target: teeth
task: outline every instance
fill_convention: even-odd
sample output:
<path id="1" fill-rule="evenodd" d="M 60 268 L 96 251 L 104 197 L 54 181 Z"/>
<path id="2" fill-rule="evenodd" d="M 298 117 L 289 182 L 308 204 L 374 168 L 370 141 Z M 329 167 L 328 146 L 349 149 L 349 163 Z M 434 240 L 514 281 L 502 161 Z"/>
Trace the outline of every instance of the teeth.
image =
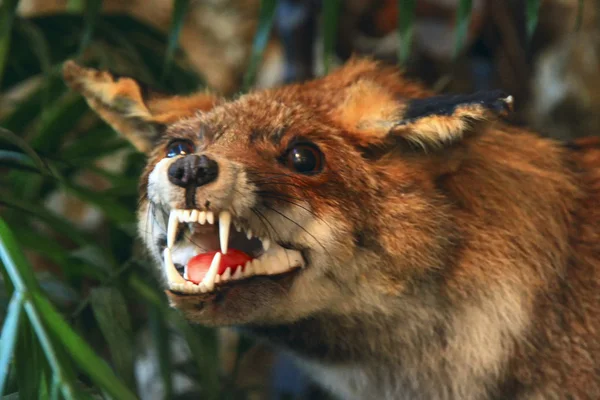
<path id="1" fill-rule="evenodd" d="M 204 211 L 200 211 L 198 214 L 198 223 L 202 224 L 203 226 L 206 222 L 206 212 Z"/>
<path id="2" fill-rule="evenodd" d="M 264 250 L 266 251 L 270 248 L 270 244 L 271 244 L 269 239 L 265 238 L 263 239 L 261 239 L 262 245 Z"/>
<path id="3" fill-rule="evenodd" d="M 221 280 L 224 281 L 226 281 L 230 279 L 231 277 L 231 269 L 229 266 L 223 273 L 221 276 Z"/>
<path id="4" fill-rule="evenodd" d="M 191 210 L 182 210 L 180 213 L 180 217 L 179 217 L 181 222 L 189 222 L 190 220 Z"/>
<path id="5" fill-rule="evenodd" d="M 193 210 L 191 213 L 190 218 L 190 222 L 196 222 L 198 221 L 198 217 L 199 213 L 198 210 Z"/>
<path id="6" fill-rule="evenodd" d="M 250 230 L 249 228 L 246 232 L 247 239 L 250 240 L 252 239 L 253 235 L 251 228 Z"/>
<path id="7" fill-rule="evenodd" d="M 219 214 L 219 231 L 221 252 L 224 254 L 227 254 L 229 237 L 231 222 L 231 215 L 228 211 L 224 211 Z"/>
<path id="8" fill-rule="evenodd" d="M 202 281 L 198 286 L 201 293 L 205 293 L 209 291 L 206 286 Z"/>
<path id="9" fill-rule="evenodd" d="M 211 211 L 207 211 L 206 214 L 206 220 L 210 225 L 214 224 L 214 213 Z"/>
<path id="10" fill-rule="evenodd" d="M 209 268 L 209 269 L 202 282 L 208 291 L 212 291 L 214 287 L 215 280 L 219 267 L 221 259 L 221 253 L 217 252 L 214 257 Z"/>
<path id="11" fill-rule="evenodd" d="M 172 210 L 170 213 L 169 217 L 167 233 L 167 244 L 168 248 L 170 248 L 174 245 L 178 223 L 178 216 L 179 214 L 177 210 Z"/>
<path id="12" fill-rule="evenodd" d="M 234 280 L 238 280 L 238 279 L 242 278 L 243 274 L 243 268 L 240 264 L 240 267 L 239 265 L 232 276 L 233 281 Z"/>
<path id="13" fill-rule="evenodd" d="M 171 256 L 171 251 L 168 247 L 167 250 L 166 248 L 163 255 L 164 257 L 165 272 L 166 274 L 167 280 L 170 286 L 173 284 L 184 284 L 186 282 L 176 269 L 173 263 Z"/>

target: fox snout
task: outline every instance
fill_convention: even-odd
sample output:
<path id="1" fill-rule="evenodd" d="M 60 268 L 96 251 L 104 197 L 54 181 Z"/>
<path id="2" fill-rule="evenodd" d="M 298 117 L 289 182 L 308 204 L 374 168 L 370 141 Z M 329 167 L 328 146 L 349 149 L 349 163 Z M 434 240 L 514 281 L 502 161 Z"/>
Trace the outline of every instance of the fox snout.
<path id="1" fill-rule="evenodd" d="M 194 189 L 214 181 L 217 179 L 219 168 L 217 162 L 205 155 L 199 155 L 193 154 L 183 156 L 172 163 L 167 172 L 169 181 L 175 185 L 187 189 Z"/>

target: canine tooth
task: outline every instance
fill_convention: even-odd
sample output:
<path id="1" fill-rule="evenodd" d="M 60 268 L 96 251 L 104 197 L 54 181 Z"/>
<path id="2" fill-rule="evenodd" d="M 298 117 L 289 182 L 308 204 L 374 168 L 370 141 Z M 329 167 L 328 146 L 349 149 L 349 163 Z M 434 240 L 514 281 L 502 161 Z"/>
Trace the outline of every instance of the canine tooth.
<path id="1" fill-rule="evenodd" d="M 205 224 L 206 220 L 206 212 L 204 211 L 200 211 L 198 215 L 198 223 L 203 224 L 201 225 Z"/>
<path id="2" fill-rule="evenodd" d="M 180 283 L 182 284 L 186 282 L 176 269 L 172 260 L 170 248 L 166 248 L 164 252 L 164 257 L 165 271 L 167 279 L 170 284 L 175 284 Z"/>
<path id="3" fill-rule="evenodd" d="M 221 276 L 221 280 L 224 281 L 226 281 L 230 279 L 231 277 L 231 267 L 228 267 L 223 273 Z"/>
<path id="4" fill-rule="evenodd" d="M 198 218 L 198 214 L 199 214 L 198 210 L 192 210 L 190 216 L 190 222 L 197 222 Z"/>
<path id="5" fill-rule="evenodd" d="M 174 245 L 178 223 L 178 214 L 177 210 L 173 210 L 170 212 L 167 230 L 167 247 L 170 248 Z"/>
<path id="6" fill-rule="evenodd" d="M 261 238 L 262 245 L 264 250 L 266 251 L 270 248 L 270 244 L 271 244 L 270 240 L 266 238 L 262 239 Z"/>
<path id="7" fill-rule="evenodd" d="M 239 265 L 233 274 L 232 277 L 233 280 L 237 280 L 241 278 L 242 278 L 243 274 L 243 266 L 241 265 Z"/>
<path id="8" fill-rule="evenodd" d="M 189 279 L 188 274 L 188 269 L 187 264 L 184 268 L 184 272 L 183 276 L 186 281 Z"/>
<path id="9" fill-rule="evenodd" d="M 214 224 L 214 213 L 211 211 L 207 211 L 206 214 L 206 219 L 209 224 Z"/>
<path id="10" fill-rule="evenodd" d="M 249 229 L 246 231 L 246 235 L 248 240 L 252 239 L 253 235 L 253 233 L 251 229 Z"/>
<path id="11" fill-rule="evenodd" d="M 230 231 L 231 219 L 231 215 L 228 211 L 224 211 L 219 214 L 219 227 L 220 245 L 222 254 L 227 254 L 228 247 L 228 243 Z"/>
<path id="12" fill-rule="evenodd" d="M 214 283 L 219 267 L 221 259 L 221 253 L 217 252 L 214 257 L 212 261 L 208 271 L 203 279 L 202 283 L 207 287 L 207 291 L 212 291 L 214 287 Z"/>

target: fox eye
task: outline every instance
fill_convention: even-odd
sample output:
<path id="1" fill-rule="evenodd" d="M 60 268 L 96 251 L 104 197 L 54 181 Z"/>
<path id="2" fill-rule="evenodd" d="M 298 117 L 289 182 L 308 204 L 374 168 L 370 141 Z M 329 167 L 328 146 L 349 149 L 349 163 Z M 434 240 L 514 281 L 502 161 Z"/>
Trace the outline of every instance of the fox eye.
<path id="1" fill-rule="evenodd" d="M 192 153 L 195 151 L 195 146 L 190 141 L 186 140 L 175 140 L 170 143 L 167 148 L 166 155 L 167 158 L 171 158 L 180 155 L 184 155 Z"/>
<path id="2" fill-rule="evenodd" d="M 299 173 L 309 175 L 318 173 L 322 170 L 323 164 L 323 154 L 314 144 L 298 144 L 290 148 L 286 154 L 284 161 L 287 167 Z"/>

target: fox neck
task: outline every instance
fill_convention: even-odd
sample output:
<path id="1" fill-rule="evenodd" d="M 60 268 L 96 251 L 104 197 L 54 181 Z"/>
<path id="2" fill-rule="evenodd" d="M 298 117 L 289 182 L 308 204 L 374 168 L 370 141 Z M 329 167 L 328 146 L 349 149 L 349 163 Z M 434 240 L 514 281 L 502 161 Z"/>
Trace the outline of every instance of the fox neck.
<path id="1" fill-rule="evenodd" d="M 467 175 L 473 168 L 455 174 L 441 187 L 449 198 L 467 193 L 471 202 L 451 210 L 452 216 L 466 222 L 461 231 L 454 232 L 457 245 L 452 248 L 439 248 L 439 268 L 424 268 L 430 272 L 410 281 L 405 291 L 395 295 L 382 293 L 369 304 L 380 304 L 380 309 L 361 302 L 360 296 L 348 300 L 355 310 L 343 313 L 325 312 L 290 324 L 250 327 L 251 332 L 295 353 L 305 363 L 310 364 L 309 373 L 326 383 L 331 382 L 331 375 L 357 373 L 365 382 L 364 392 L 356 394 L 356 398 L 372 398 L 374 393 L 381 393 L 380 398 L 485 398 L 512 390 L 513 373 L 507 366 L 535 331 L 532 320 L 542 318 L 535 305 L 546 288 L 565 268 L 570 249 L 555 243 L 569 243 L 570 212 L 575 207 L 576 189 L 569 171 L 563 169 L 560 151 L 541 141 L 556 158 L 524 161 L 515 168 L 503 170 L 502 153 L 496 159 L 472 157 L 484 169 L 494 167 L 495 174 Z M 497 218 L 486 211 L 491 203 L 515 218 Z M 389 258 L 387 271 L 397 271 L 394 265 L 404 260 Z M 556 185 L 556 198 L 548 198 L 549 189 L 542 185 Z M 340 381 L 337 390 L 341 394 L 350 383 Z M 468 191 L 478 191 L 488 194 L 487 199 Z M 564 179 L 548 180 L 550 172 Z M 516 180 L 525 180 L 528 186 L 517 185 Z M 377 285 L 370 281 L 368 285 L 373 293 Z M 505 193 L 503 188 L 514 188 L 510 196 Z M 522 150 L 511 149 L 515 158 Z M 496 147 L 492 141 L 481 146 Z M 319 377 L 329 370 L 329 378 Z M 488 175 L 495 176 L 496 181 L 489 181 Z"/>

